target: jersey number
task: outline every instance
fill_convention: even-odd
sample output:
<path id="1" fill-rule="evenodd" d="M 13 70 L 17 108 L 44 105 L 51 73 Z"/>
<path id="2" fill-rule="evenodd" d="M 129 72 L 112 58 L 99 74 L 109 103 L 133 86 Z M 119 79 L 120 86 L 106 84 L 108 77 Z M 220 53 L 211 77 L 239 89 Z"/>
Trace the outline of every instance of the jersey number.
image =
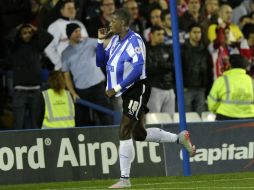
<path id="1" fill-rule="evenodd" d="M 138 109 L 139 105 L 139 102 L 137 101 L 130 100 L 128 107 L 129 111 L 129 114 L 133 115 Z"/>

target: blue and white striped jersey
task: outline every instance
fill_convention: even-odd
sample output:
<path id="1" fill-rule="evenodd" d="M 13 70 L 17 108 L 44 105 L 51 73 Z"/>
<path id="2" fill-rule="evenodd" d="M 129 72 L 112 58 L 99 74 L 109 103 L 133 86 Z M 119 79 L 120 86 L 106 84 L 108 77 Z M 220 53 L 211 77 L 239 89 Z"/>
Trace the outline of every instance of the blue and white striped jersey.
<path id="1" fill-rule="evenodd" d="M 108 59 L 106 64 L 107 76 L 107 89 L 113 89 L 116 85 L 120 84 L 123 89 L 119 92 L 118 92 L 116 96 L 120 96 L 124 91 L 134 84 L 134 82 L 141 80 L 146 78 L 145 66 L 146 52 L 145 45 L 140 35 L 130 30 L 129 30 L 125 38 L 121 40 L 118 35 L 114 35 L 105 50 L 105 54 Z M 131 74 L 136 74 L 131 71 L 135 72 L 134 67 L 138 65 L 142 65 L 142 70 L 141 75 L 137 77 L 136 81 L 128 81 L 127 77 Z"/>

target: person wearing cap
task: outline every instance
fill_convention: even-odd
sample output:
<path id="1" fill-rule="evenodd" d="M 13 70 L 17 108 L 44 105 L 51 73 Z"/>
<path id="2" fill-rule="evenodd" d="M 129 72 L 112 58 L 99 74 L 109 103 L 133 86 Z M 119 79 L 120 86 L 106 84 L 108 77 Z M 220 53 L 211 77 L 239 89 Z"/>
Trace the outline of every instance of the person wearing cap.
<path id="1" fill-rule="evenodd" d="M 76 14 L 76 10 L 74 1 L 72 0 L 64 0 L 66 1 L 61 1 L 59 7 L 60 7 L 60 11 L 61 17 L 51 24 L 48 28 L 48 32 L 52 34 L 54 36 L 54 40 L 49 44 L 45 50 L 46 55 L 47 55 L 50 60 L 54 65 L 54 69 L 56 70 L 60 70 L 62 66 L 61 55 L 64 49 L 68 46 L 69 42 L 66 32 L 66 25 L 70 23 L 75 23 L 79 25 L 81 29 L 81 34 L 82 38 L 88 37 L 88 34 L 86 29 L 84 25 L 79 21 L 75 19 Z"/>
<path id="2" fill-rule="evenodd" d="M 111 108 L 108 99 L 106 98 L 104 88 L 105 90 L 104 82 L 105 78 L 100 68 L 96 67 L 96 56 L 97 39 L 89 38 L 82 39 L 81 32 L 81 28 L 78 24 L 74 23 L 69 23 L 66 28 L 66 34 L 69 40 L 69 46 L 63 51 L 62 55 L 62 59 L 63 65 L 62 69 L 66 83 L 66 85 L 72 96 L 75 102 L 80 98 L 84 99 L 99 105 L 107 108 Z M 76 126 L 82 126 L 91 125 L 91 121 L 89 108 L 79 104 L 75 104 L 75 116 Z M 111 124 L 111 118 L 104 113 L 95 111 L 97 115 L 99 120 L 98 124 L 105 125 Z"/>
<path id="3" fill-rule="evenodd" d="M 254 118 L 254 101 L 253 80 L 250 76 L 246 74 L 246 70 L 245 70 L 249 63 L 248 60 L 239 54 L 230 55 L 229 62 L 230 60 L 231 69 L 223 73 L 223 75 L 218 78 L 214 83 L 210 92 L 208 96 L 208 109 L 212 112 L 216 113 L 216 120 L 221 120 L 244 119 L 249 119 Z"/>

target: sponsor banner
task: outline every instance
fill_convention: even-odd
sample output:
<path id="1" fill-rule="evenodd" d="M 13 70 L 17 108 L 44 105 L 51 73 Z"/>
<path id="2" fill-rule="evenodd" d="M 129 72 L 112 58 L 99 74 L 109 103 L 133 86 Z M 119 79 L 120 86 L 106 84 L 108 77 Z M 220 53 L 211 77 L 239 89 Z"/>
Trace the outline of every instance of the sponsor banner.
<path id="1" fill-rule="evenodd" d="M 190 158 L 191 172 L 193 174 L 216 173 L 238 172 L 243 171 L 254 171 L 254 122 L 250 121 L 231 121 L 229 122 L 199 123 L 189 123 L 188 128 L 190 131 L 193 144 L 195 144 L 197 149 L 195 157 Z M 183 167 L 181 151 L 181 148 L 172 144 L 168 144 L 164 143 L 166 166 L 166 175 L 182 175 Z M 173 132 L 177 132 L 179 127 L 178 125 L 163 125 L 164 129 Z"/>
<path id="2" fill-rule="evenodd" d="M 120 169 L 118 158 L 118 148 L 119 144 L 118 137 L 118 127 L 95 127 L 93 128 L 82 128 L 43 130 L 32 130 L 1 132 L 0 135 L 0 184 L 30 183 L 56 181 L 82 180 L 106 178 L 118 178 L 120 174 Z M 157 143 L 135 142 L 134 145 L 136 146 L 135 159 L 133 163 L 132 176 L 165 176 L 165 169 L 163 153 L 163 147 Z"/>
<path id="3" fill-rule="evenodd" d="M 109 127 L 75 128 L 67 129 L 39 130 L 10 131 L 0 132 L 0 184 L 30 183 L 58 181 L 83 180 L 109 178 L 118 178 L 120 174 L 118 154 L 118 127 L 111 126 Z M 231 122 L 197 123 L 192 123 L 188 124 L 188 130 L 190 130 L 193 143 L 197 146 L 197 153 L 191 160 L 191 174 L 218 173 L 248 171 L 254 171 L 254 140 L 253 136 L 254 128 L 254 122 L 243 121 Z M 146 176 L 182 175 L 182 169 L 181 146 L 174 143 L 166 143 L 162 144 L 143 142 L 135 142 L 135 158 L 132 166 L 131 177 Z M 175 124 L 159 126 L 155 127 L 161 127 L 168 131 L 175 133 L 179 133 L 179 126 Z"/>

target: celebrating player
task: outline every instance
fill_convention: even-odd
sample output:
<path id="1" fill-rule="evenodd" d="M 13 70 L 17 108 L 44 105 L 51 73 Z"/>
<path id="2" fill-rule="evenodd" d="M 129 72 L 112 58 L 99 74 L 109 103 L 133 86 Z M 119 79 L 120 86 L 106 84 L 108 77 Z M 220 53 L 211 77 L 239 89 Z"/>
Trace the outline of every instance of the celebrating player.
<path id="1" fill-rule="evenodd" d="M 183 145 L 192 157 L 195 153 L 195 146 L 191 144 L 188 131 L 183 131 L 177 135 L 158 128 L 144 128 L 144 115 L 148 112 L 147 103 L 149 99 L 151 89 L 146 79 L 145 62 L 145 46 L 141 37 L 136 33 L 129 29 L 131 17 L 128 11 L 124 9 L 119 9 L 114 12 L 110 27 L 110 33 L 114 34 L 107 45 L 104 40 L 107 35 L 104 31 L 99 29 L 98 34 L 98 42 L 96 56 L 96 63 L 98 67 L 106 66 L 107 76 L 107 86 L 106 93 L 109 97 L 118 96 L 122 96 L 123 102 L 123 114 L 121 122 L 119 135 L 120 143 L 119 151 L 121 175 L 120 180 L 108 188 L 124 188 L 132 186 L 129 179 L 131 164 L 134 158 L 134 151 L 133 140 L 139 141 L 160 142 L 175 142 L 183 144 Z"/>

